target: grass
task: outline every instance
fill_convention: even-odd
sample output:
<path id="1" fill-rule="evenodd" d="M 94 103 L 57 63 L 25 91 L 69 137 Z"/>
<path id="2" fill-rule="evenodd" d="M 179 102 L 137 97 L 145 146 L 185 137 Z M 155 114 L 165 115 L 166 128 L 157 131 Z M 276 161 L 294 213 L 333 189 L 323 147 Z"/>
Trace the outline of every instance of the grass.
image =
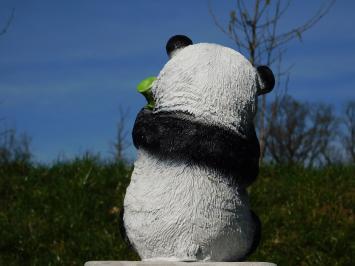
<path id="1" fill-rule="evenodd" d="M 0 265 L 81 265 L 88 260 L 103 260 L 136 259 L 135 254 L 129 251 L 121 239 L 118 228 L 118 216 L 119 210 L 122 205 L 125 189 L 128 184 L 131 169 L 123 164 L 104 163 L 95 158 L 85 158 L 71 162 L 58 163 L 50 167 L 41 166 L 29 168 L 19 173 L 14 169 L 8 168 L 0 171 Z"/>
<path id="2" fill-rule="evenodd" d="M 354 216 L 355 190 L 355 166 L 337 166 L 320 169 L 306 169 L 299 167 L 290 168 L 277 166 L 262 167 L 259 179 L 251 188 L 250 192 L 253 209 L 260 217 L 263 227 L 262 240 L 256 252 L 249 260 L 271 261 L 280 265 L 351 265 L 355 261 Z"/>
<path id="3" fill-rule="evenodd" d="M 132 168 L 126 164 L 105 162 L 94 156 L 87 156 L 72 161 L 55 163 L 51 166 L 19 165 L 13 164 L 0 166 L 0 265 L 80 265 L 89 260 L 138 260 L 137 256 L 125 246 L 119 234 L 118 225 L 118 214 L 123 202 L 124 193 L 129 181 Z M 263 227 L 262 240 L 257 250 L 248 260 L 253 261 L 268 261 L 283 265 L 351 265 L 355 260 L 354 226 L 355 166 L 336 166 L 320 169 L 305 169 L 301 167 L 262 166 L 259 178 L 250 188 L 251 205 L 262 221 Z"/>

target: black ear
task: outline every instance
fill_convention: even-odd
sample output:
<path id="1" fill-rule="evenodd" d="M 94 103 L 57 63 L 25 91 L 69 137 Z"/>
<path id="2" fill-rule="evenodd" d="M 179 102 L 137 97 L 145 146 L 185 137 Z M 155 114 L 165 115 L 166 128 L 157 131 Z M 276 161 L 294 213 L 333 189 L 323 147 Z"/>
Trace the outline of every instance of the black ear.
<path id="1" fill-rule="evenodd" d="M 193 44 L 193 43 L 189 37 L 182 35 L 175 35 L 169 39 L 166 45 L 166 50 L 169 57 L 171 57 L 172 53 L 176 50 Z"/>
<path id="2" fill-rule="evenodd" d="M 261 82 L 260 86 L 260 90 L 258 91 L 258 95 L 263 95 L 261 94 L 269 93 L 274 88 L 275 84 L 275 80 L 274 75 L 272 71 L 269 67 L 265 66 L 260 66 L 256 68 L 259 75 Z"/>

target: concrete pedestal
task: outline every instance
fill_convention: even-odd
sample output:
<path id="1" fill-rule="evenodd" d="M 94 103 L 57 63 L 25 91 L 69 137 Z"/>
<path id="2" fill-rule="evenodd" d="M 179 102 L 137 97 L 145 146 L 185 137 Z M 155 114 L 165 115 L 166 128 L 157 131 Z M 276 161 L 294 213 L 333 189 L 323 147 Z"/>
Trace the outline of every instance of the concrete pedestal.
<path id="1" fill-rule="evenodd" d="M 180 262 L 158 261 L 154 261 L 156 262 L 150 261 L 144 261 L 146 262 L 140 261 L 90 261 L 85 263 L 85 266 L 165 266 L 163 265 L 172 266 L 277 266 L 276 264 L 267 262 Z"/>

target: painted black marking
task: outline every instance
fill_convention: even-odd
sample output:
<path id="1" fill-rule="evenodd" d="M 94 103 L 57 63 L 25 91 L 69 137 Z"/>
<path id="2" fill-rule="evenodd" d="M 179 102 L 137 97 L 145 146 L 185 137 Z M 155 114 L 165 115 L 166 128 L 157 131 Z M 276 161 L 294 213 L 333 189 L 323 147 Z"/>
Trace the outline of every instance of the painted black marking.
<path id="1" fill-rule="evenodd" d="M 189 37 L 182 35 L 175 35 L 169 39 L 166 45 L 166 51 L 169 57 L 174 50 L 185 47 L 189 45 L 192 45 L 193 43 Z"/>
<path id="2" fill-rule="evenodd" d="M 144 149 L 163 160 L 170 160 L 192 165 L 195 164 L 205 166 L 235 177 L 241 187 L 245 187 L 249 185 L 256 179 L 259 169 L 259 144 L 253 124 L 248 131 L 248 136 L 244 138 L 229 130 L 216 126 L 211 126 L 199 123 L 193 121 L 193 116 L 186 113 L 178 113 L 168 112 L 154 113 L 150 110 L 143 108 L 137 116 L 133 130 L 133 143 L 137 149 Z"/>
<path id="3" fill-rule="evenodd" d="M 268 93 L 274 88 L 275 84 L 275 79 L 274 75 L 272 71 L 269 67 L 265 66 L 258 66 L 257 69 L 259 75 L 263 82 L 265 86 L 261 90 L 259 93 L 259 95 L 263 94 Z"/>

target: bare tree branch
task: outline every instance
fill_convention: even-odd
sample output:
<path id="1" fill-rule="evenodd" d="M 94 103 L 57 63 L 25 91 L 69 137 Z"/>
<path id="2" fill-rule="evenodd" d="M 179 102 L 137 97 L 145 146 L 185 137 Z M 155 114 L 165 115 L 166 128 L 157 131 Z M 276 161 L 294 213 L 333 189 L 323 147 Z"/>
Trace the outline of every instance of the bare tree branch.
<path id="1" fill-rule="evenodd" d="M 344 117 L 342 121 L 342 123 L 344 127 L 344 132 L 342 136 L 342 140 L 343 146 L 347 154 L 348 158 L 350 162 L 355 163 L 355 101 L 352 101 L 348 102 L 345 108 Z"/>
<path id="2" fill-rule="evenodd" d="M 311 28 L 325 16 L 334 4 L 336 0 L 328 0 L 321 5 L 317 11 L 301 25 L 280 33 L 278 27 L 284 17 L 291 6 L 292 0 L 283 1 L 279 0 L 271 1 L 254 0 L 253 2 L 248 2 L 249 8 L 244 0 L 237 0 L 235 10 L 230 11 L 229 23 L 225 28 L 215 16 L 211 6 L 211 0 L 209 3 L 209 11 L 216 26 L 232 40 L 234 41 L 240 52 L 246 54 L 249 60 L 254 66 L 260 65 L 277 66 L 276 80 L 279 88 L 282 77 L 289 79 L 289 75 L 290 67 L 283 70 L 281 66 L 283 55 L 286 51 L 285 47 L 287 43 L 296 38 L 301 39 L 303 33 Z M 264 152 L 266 133 L 265 113 L 266 109 L 266 97 L 264 94 L 261 99 L 261 110 L 258 114 L 259 136 L 261 151 L 260 159 L 262 160 Z"/>
<path id="3" fill-rule="evenodd" d="M 8 129 L 4 130 L 0 136 L 0 165 L 6 165 L 15 163 L 18 164 L 25 164 L 29 163 L 32 157 L 30 150 L 30 146 L 31 140 L 28 135 L 24 134 L 18 135 L 15 129 Z"/>
<path id="4" fill-rule="evenodd" d="M 120 161 L 124 160 L 124 151 L 128 148 L 129 148 L 130 144 L 128 140 L 129 133 L 126 128 L 127 119 L 129 115 L 129 110 L 128 108 L 124 110 L 122 107 L 119 107 L 119 112 L 118 117 L 117 128 L 116 139 L 114 143 L 113 142 L 115 160 Z"/>
<path id="5" fill-rule="evenodd" d="M 13 8 L 9 17 L 5 25 L 1 31 L 0 29 L 0 36 L 5 34 L 6 33 L 14 18 L 14 15 L 15 9 Z"/>
<path id="6" fill-rule="evenodd" d="M 311 166 L 329 163 L 329 149 L 338 132 L 338 124 L 332 107 L 324 104 L 314 104 L 310 105 L 306 103 L 300 103 L 287 94 L 282 97 L 275 100 L 268 108 L 268 117 L 267 115 L 268 126 L 266 143 L 267 149 L 267 157 L 271 160 L 281 164 L 299 164 Z"/>

